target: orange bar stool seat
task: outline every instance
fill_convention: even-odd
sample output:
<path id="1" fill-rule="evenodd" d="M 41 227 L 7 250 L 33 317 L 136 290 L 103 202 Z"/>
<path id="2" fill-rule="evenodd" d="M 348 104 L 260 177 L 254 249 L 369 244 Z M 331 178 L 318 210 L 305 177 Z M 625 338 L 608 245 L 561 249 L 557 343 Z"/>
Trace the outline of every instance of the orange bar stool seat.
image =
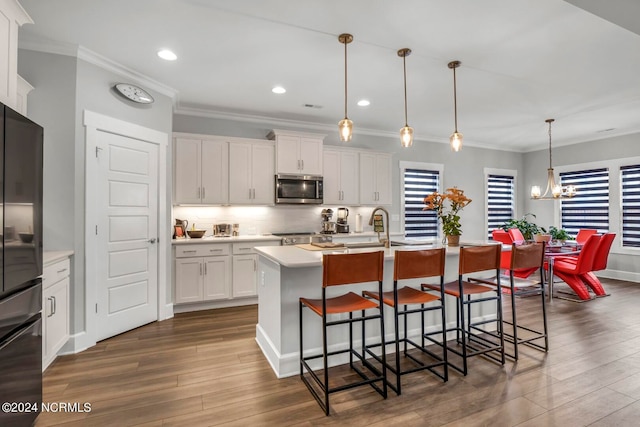
<path id="1" fill-rule="evenodd" d="M 421 289 L 443 290 L 445 294 L 456 298 L 456 326 L 446 331 L 456 331 L 456 340 L 457 346 L 447 345 L 448 350 L 462 358 L 462 365 L 453 363 L 451 357 L 447 358 L 449 366 L 467 376 L 468 371 L 468 358 L 475 356 L 482 355 L 503 365 L 505 361 L 502 306 L 500 284 L 500 269 L 501 245 L 478 246 L 460 247 L 459 266 L 459 273 L 457 281 L 447 283 L 442 286 L 423 284 Z M 471 308 L 473 304 L 486 303 L 494 300 L 496 307 L 496 318 L 472 321 Z M 480 279 L 463 279 L 464 275 L 487 271 L 492 271 L 497 281 L 489 285 L 480 283 Z M 486 329 L 491 323 L 495 324 L 495 331 Z M 486 297 L 480 294 L 493 294 Z"/>
<path id="2" fill-rule="evenodd" d="M 377 282 L 378 292 L 382 293 L 384 251 L 349 254 L 323 254 L 323 268 L 322 295 L 321 299 L 299 298 L 299 307 L 300 377 L 326 414 L 330 414 L 329 395 L 333 393 L 364 385 L 371 385 L 383 398 L 387 398 L 386 358 L 385 346 L 381 346 L 381 355 L 376 354 L 365 346 L 365 321 L 377 320 L 379 324 L 381 341 L 384 337 L 384 313 L 380 304 L 373 300 L 365 298 L 353 292 L 331 297 L 327 297 L 327 288 L 331 287 L 373 282 Z M 309 308 L 312 313 L 322 318 L 322 353 L 305 356 L 303 340 L 303 323 L 304 307 Z M 334 385 L 330 384 L 329 357 L 340 355 L 348 352 L 350 368 L 358 374 L 357 379 L 350 383 L 338 382 Z M 349 348 L 329 352 L 328 347 L 328 328 L 347 324 L 349 328 Z M 353 323 L 360 323 L 362 331 L 362 349 L 359 353 L 354 347 L 353 336 Z M 313 370 L 309 362 L 315 359 L 322 359 L 321 374 Z M 374 355 L 380 362 L 380 368 L 370 362 Z M 374 310 L 373 314 L 367 314 L 367 310 Z M 360 312 L 359 316 L 354 317 L 354 312 Z M 342 314 L 348 314 L 348 318 L 343 318 Z M 361 365 L 354 363 L 354 357 Z M 367 354 L 372 357 L 367 359 Z"/>
<path id="3" fill-rule="evenodd" d="M 396 376 L 395 386 L 390 380 L 389 385 L 399 396 L 401 392 L 401 379 L 402 375 L 424 370 L 429 370 L 444 381 L 448 381 L 448 372 L 446 338 L 446 317 L 442 284 L 444 280 L 445 256 L 445 248 L 410 251 L 396 251 L 394 257 L 394 280 L 393 291 L 382 292 L 382 300 L 384 304 L 392 308 L 394 313 L 394 332 L 395 358 L 393 362 L 387 358 L 387 369 Z M 439 277 L 440 291 L 437 295 L 417 289 L 408 285 L 398 288 L 400 281 L 432 278 Z M 441 328 L 441 340 L 436 340 L 429 337 L 439 332 L 431 332 L 425 335 L 425 312 L 439 311 Z M 421 342 L 417 343 L 408 336 L 408 325 L 407 318 L 409 314 L 420 314 L 421 324 Z M 441 349 L 439 354 L 435 353 L 425 346 L 425 338 L 438 345 Z M 380 301 L 380 292 L 364 291 L 363 296 Z M 426 355 L 427 360 L 418 357 L 408 351 L 415 348 Z M 401 368 L 402 356 L 410 362 L 406 366 Z M 403 336 L 400 335 L 400 321 L 402 317 L 403 323 Z M 402 353 L 399 344 L 403 344 Z M 442 367 L 439 371 L 436 367 Z"/>

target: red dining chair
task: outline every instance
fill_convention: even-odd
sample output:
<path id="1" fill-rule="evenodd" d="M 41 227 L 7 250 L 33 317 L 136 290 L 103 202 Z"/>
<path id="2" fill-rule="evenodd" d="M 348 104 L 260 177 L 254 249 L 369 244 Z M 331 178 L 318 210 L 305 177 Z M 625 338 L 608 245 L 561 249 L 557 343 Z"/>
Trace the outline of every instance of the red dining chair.
<path id="1" fill-rule="evenodd" d="M 596 234 L 597 230 L 595 229 L 580 229 L 577 234 L 575 239 L 576 239 L 577 244 L 581 245 L 585 244 L 590 235 Z"/>
<path id="2" fill-rule="evenodd" d="M 496 229 L 492 230 L 492 239 L 496 241 L 500 242 L 504 244 L 510 245 L 514 242 L 513 241 L 510 236 L 505 230 L 501 229 Z"/>
<path id="3" fill-rule="evenodd" d="M 616 235 L 615 233 L 606 233 L 601 238 L 596 251 L 591 271 L 580 275 L 580 279 L 589 287 L 590 287 L 597 296 L 606 296 L 608 295 L 604 289 L 600 281 L 593 272 L 603 270 L 607 267 L 609 253 Z M 564 257 L 561 259 L 571 262 L 577 262 L 577 257 Z"/>
<path id="4" fill-rule="evenodd" d="M 525 239 L 521 231 L 517 228 L 512 228 L 508 230 L 508 233 L 512 240 L 514 244 L 521 244 L 525 242 Z"/>
<path id="5" fill-rule="evenodd" d="M 601 238 L 599 234 L 593 234 L 588 238 L 576 260 L 563 259 L 559 257 L 554 260 L 553 270 L 553 274 L 557 276 L 570 286 L 581 300 L 587 300 L 591 299 L 588 288 L 582 280 L 580 276 L 591 271 L 596 252 Z M 548 279 L 553 281 L 553 276 Z"/>

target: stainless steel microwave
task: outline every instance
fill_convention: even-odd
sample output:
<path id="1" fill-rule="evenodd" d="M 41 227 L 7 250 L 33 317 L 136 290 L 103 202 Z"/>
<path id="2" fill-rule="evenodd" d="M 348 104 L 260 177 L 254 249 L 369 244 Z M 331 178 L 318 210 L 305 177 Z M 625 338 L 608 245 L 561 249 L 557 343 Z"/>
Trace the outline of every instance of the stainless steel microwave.
<path id="1" fill-rule="evenodd" d="M 279 174 L 275 176 L 275 204 L 323 204 L 323 176 L 301 175 L 293 175 Z"/>

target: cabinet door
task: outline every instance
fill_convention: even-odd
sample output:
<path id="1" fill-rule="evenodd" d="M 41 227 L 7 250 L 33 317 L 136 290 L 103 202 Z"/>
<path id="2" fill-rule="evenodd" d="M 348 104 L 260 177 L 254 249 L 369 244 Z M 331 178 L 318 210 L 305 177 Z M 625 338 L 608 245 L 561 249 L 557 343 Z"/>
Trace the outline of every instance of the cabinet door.
<path id="1" fill-rule="evenodd" d="M 340 204 L 342 196 L 340 182 L 340 151 L 325 150 L 323 156 L 323 176 L 324 204 Z"/>
<path id="2" fill-rule="evenodd" d="M 360 194 L 360 204 L 366 204 L 373 205 L 377 204 L 376 197 L 376 184 L 375 180 L 376 174 L 375 172 L 376 162 L 375 154 L 369 153 L 360 153 L 359 158 L 360 162 L 360 178 L 359 182 Z"/>
<path id="3" fill-rule="evenodd" d="M 201 141 L 193 139 L 177 138 L 175 143 L 174 160 L 175 168 L 174 187 L 175 191 L 174 198 L 174 203 L 196 204 L 201 202 L 200 191 L 201 183 L 200 179 L 201 175 L 200 169 L 201 157 Z"/>
<path id="4" fill-rule="evenodd" d="M 390 205 L 392 202 L 392 160 L 391 156 L 383 154 L 378 154 L 376 157 L 376 179 L 377 203 L 383 205 Z"/>
<path id="5" fill-rule="evenodd" d="M 176 283 L 175 284 L 175 303 L 187 303 L 203 301 L 203 265 L 202 258 L 185 258 L 183 259 L 176 259 L 175 264 Z"/>
<path id="6" fill-rule="evenodd" d="M 275 183 L 274 146 L 270 144 L 254 144 L 252 151 L 252 178 L 253 198 L 252 203 L 257 204 L 264 204 L 273 205 L 275 201 Z"/>
<path id="7" fill-rule="evenodd" d="M 214 300 L 231 298 L 231 256 L 221 256 L 219 257 L 209 257 L 203 258 L 204 274 L 204 300 Z"/>
<path id="8" fill-rule="evenodd" d="M 47 289 L 43 293 L 43 307 L 44 311 L 43 315 L 45 324 L 44 345 L 45 360 L 54 356 L 57 352 L 66 342 L 69 336 L 69 309 L 68 305 L 69 297 L 69 279 L 68 277 L 61 280 Z"/>
<path id="9" fill-rule="evenodd" d="M 302 137 L 300 139 L 299 157 L 301 161 L 301 172 L 307 175 L 322 175 L 323 169 L 323 142 L 321 139 Z"/>
<path id="10" fill-rule="evenodd" d="M 301 174 L 301 163 L 299 163 L 300 157 L 300 138 L 295 136 L 290 136 L 282 135 L 277 137 L 276 146 L 277 144 L 277 173 L 288 174 Z"/>
<path id="11" fill-rule="evenodd" d="M 354 152 L 342 152 L 340 158 L 340 175 L 342 195 L 342 199 L 341 204 L 354 205 L 359 204 L 359 163 L 358 154 Z"/>
<path id="12" fill-rule="evenodd" d="M 228 203 L 228 167 L 229 163 L 228 154 L 228 146 L 227 142 L 221 141 L 211 141 L 203 140 L 201 152 L 201 200 L 203 204 L 224 204 Z"/>
<path id="13" fill-rule="evenodd" d="M 248 204 L 252 203 L 253 192 L 252 183 L 252 165 L 251 161 L 252 153 L 252 145 L 247 143 L 234 143 L 229 143 L 229 202 L 232 204 Z"/>
<path id="14" fill-rule="evenodd" d="M 240 297 L 254 296 L 257 295 L 257 255 L 233 255 L 233 290 L 232 294 L 233 298 Z"/>

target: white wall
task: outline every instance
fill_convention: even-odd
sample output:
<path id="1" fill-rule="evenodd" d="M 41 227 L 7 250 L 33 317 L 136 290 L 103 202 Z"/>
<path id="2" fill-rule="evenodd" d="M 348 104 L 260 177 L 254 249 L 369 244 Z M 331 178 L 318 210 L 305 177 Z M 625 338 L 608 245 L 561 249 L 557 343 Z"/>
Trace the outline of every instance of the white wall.
<path id="1" fill-rule="evenodd" d="M 71 285 L 71 335 L 85 331 L 84 223 L 85 207 L 85 173 L 92 173 L 85 170 L 85 134 L 82 120 L 84 109 L 171 134 L 172 100 L 168 96 L 149 90 L 156 102 L 150 106 L 142 107 L 120 98 L 112 89 L 113 84 L 127 79 L 121 76 L 74 57 L 20 49 L 18 56 L 18 73 L 36 88 L 29 94 L 28 116 L 44 127 L 44 250 L 70 249 L 75 252 Z M 171 170 L 171 158 L 169 149 L 168 170 Z M 167 200 L 170 200 L 171 189 L 167 187 Z M 165 261 L 170 266 L 170 254 Z M 168 203 L 165 209 L 171 209 Z"/>

